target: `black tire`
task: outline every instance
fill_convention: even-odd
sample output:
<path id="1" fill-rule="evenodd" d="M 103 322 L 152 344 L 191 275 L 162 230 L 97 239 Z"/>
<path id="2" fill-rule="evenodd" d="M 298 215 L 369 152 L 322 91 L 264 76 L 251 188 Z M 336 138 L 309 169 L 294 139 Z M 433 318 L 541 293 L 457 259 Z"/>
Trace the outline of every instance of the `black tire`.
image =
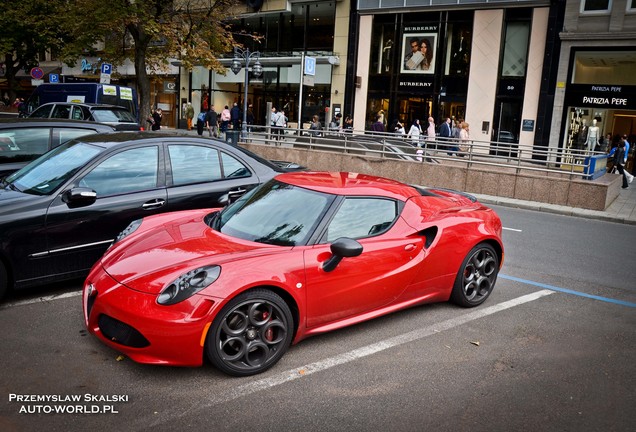
<path id="1" fill-rule="evenodd" d="M 464 259 L 456 277 L 451 296 L 451 301 L 463 307 L 473 307 L 482 304 L 488 297 L 492 291 L 495 285 L 499 268 L 499 259 L 497 254 L 493 247 L 486 243 L 480 243 L 471 250 Z"/>
<path id="2" fill-rule="evenodd" d="M 0 301 L 2 301 L 6 295 L 8 290 L 8 278 L 6 270 L 2 262 L 0 262 Z"/>
<path id="3" fill-rule="evenodd" d="M 206 339 L 206 354 L 213 365 L 224 373 L 235 376 L 249 376 L 263 372 L 273 366 L 284 354 L 290 346 L 293 334 L 293 319 L 289 307 L 281 297 L 274 292 L 264 289 L 255 289 L 239 295 L 228 303 L 219 313 L 214 320 Z"/>

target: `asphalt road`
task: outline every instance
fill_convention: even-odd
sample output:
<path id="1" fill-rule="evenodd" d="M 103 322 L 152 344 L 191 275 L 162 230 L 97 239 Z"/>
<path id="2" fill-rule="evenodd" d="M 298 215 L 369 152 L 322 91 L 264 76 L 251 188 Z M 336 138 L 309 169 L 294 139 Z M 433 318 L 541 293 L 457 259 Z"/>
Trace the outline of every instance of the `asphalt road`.
<path id="1" fill-rule="evenodd" d="M 123 358 L 84 332 L 79 282 L 14 297 L 0 307 L 0 328 L 4 329 L 0 347 L 0 431 L 166 431 L 189 430 L 232 431 L 427 431 L 633 431 L 636 423 L 636 382 L 633 371 L 636 358 L 636 226 L 624 225 L 522 210 L 495 207 L 504 222 L 505 262 L 495 290 L 486 303 L 476 309 L 462 309 L 446 303 L 421 306 L 346 329 L 308 339 L 293 347 L 273 369 L 252 378 L 229 378 L 209 366 L 195 369 L 143 366 Z M 58 401 L 34 402 L 42 397 L 58 397 Z M 101 413 L 79 413 L 78 405 Z M 58 298 L 38 299 L 51 294 Z M 64 413 L 45 412 L 65 409 Z"/>

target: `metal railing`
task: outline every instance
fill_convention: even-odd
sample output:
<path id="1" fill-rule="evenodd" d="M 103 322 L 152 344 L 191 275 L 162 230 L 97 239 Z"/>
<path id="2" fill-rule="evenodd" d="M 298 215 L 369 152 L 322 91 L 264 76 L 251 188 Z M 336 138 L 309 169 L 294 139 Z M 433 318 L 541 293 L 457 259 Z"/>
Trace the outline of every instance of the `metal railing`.
<path id="1" fill-rule="evenodd" d="M 573 149 L 539 149 L 514 143 L 479 140 L 471 140 L 463 143 L 458 139 L 437 137 L 433 140 L 420 136 L 416 141 L 404 135 L 356 130 L 329 130 L 325 129 L 317 131 L 298 128 L 281 128 L 258 126 L 251 126 L 247 137 L 244 142 L 278 145 L 315 150 L 342 152 L 361 156 L 403 160 L 407 162 L 457 165 L 469 167 L 478 166 L 497 168 L 518 174 L 525 171 L 574 178 L 578 177 L 591 178 L 592 158 L 598 159 L 596 164 L 604 170 L 607 160 L 605 153 Z"/>

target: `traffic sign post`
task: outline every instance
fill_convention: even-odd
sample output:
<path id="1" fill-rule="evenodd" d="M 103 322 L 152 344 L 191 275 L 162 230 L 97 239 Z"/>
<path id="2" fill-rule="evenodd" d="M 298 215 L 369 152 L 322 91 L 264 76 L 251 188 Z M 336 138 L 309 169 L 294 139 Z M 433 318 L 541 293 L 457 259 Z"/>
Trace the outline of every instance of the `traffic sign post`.
<path id="1" fill-rule="evenodd" d="M 53 73 L 49 74 L 49 82 L 52 83 L 59 83 L 59 75 L 57 74 L 51 74 Z"/>
<path id="2" fill-rule="evenodd" d="M 102 63 L 101 66 L 100 83 L 103 84 L 110 84 L 111 81 L 112 65 L 107 63 Z"/>
<path id="3" fill-rule="evenodd" d="M 33 67 L 30 72 L 31 77 L 35 80 L 42 80 L 44 74 L 43 70 L 39 67 Z"/>

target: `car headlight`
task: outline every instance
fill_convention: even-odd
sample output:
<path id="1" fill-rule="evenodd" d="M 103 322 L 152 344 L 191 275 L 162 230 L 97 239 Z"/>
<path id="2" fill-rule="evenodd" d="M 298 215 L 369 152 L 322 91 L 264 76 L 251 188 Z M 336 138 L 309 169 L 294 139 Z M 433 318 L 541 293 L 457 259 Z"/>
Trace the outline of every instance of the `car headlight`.
<path id="1" fill-rule="evenodd" d="M 217 280 L 220 275 L 221 267 L 217 265 L 211 265 L 198 268 L 182 275 L 164 288 L 158 297 L 157 302 L 162 305 L 172 305 L 183 301 L 205 288 Z"/>
<path id="2" fill-rule="evenodd" d="M 117 243 L 122 240 L 129 235 L 136 231 L 142 223 L 143 219 L 139 219 L 132 221 L 124 230 L 119 233 L 113 243 L 113 244 Z"/>

